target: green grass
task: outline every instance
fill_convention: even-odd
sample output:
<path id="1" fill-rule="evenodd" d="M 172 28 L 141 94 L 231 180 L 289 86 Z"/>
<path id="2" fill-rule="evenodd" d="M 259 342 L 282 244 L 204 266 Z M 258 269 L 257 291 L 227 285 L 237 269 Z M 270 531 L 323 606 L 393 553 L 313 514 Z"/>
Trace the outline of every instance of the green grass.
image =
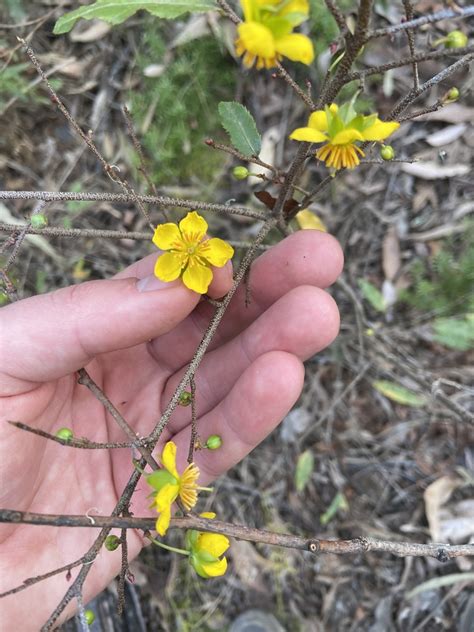
<path id="1" fill-rule="evenodd" d="M 222 163 L 222 155 L 206 146 L 203 141 L 208 137 L 225 140 L 225 134 L 220 126 L 217 108 L 219 101 L 233 99 L 237 67 L 226 51 L 222 51 L 213 36 L 205 36 L 181 46 L 173 51 L 173 59 L 160 78 L 142 78 L 142 85 L 129 94 L 133 117 L 140 129 L 149 112 L 152 103 L 155 107 L 152 121 L 142 140 L 150 162 L 153 180 L 157 184 L 186 184 L 190 182 L 211 182 Z M 150 64 L 162 64 L 166 49 L 163 23 L 151 20 L 145 23 L 142 43 L 137 62 L 141 71 Z"/>

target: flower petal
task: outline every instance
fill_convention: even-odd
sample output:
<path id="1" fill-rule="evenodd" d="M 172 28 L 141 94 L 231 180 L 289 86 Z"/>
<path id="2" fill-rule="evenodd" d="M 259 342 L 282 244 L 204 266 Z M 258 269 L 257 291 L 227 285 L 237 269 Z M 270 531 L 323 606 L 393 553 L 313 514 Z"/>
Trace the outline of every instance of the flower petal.
<path id="1" fill-rule="evenodd" d="M 276 51 L 293 61 L 301 62 L 307 65 L 311 64 L 314 59 L 314 49 L 311 40 L 305 35 L 297 33 L 293 33 L 280 38 L 276 42 Z"/>
<path id="2" fill-rule="evenodd" d="M 176 458 L 177 448 L 175 443 L 169 440 L 164 447 L 161 457 L 161 461 L 165 469 L 175 477 L 179 482 L 180 478 L 176 468 Z"/>
<path id="3" fill-rule="evenodd" d="M 204 237 L 208 229 L 208 225 L 204 218 L 200 216 L 197 212 L 193 211 L 187 214 L 179 223 L 179 228 L 183 236 L 187 241 L 197 245 Z"/>
<path id="4" fill-rule="evenodd" d="M 201 563 L 201 567 L 204 572 L 210 577 L 216 577 L 224 575 L 227 569 L 227 560 L 225 557 L 217 562 L 207 563 Z"/>
<path id="5" fill-rule="evenodd" d="M 165 535 L 169 527 L 171 516 L 171 510 L 170 506 L 166 507 L 160 514 L 156 522 L 156 530 L 161 536 Z"/>
<path id="6" fill-rule="evenodd" d="M 397 122 L 384 122 L 379 119 L 377 119 L 375 123 L 369 127 L 362 131 L 362 133 L 364 140 L 373 141 L 380 141 L 385 139 L 393 133 L 399 128 L 400 124 Z"/>
<path id="7" fill-rule="evenodd" d="M 155 500 L 155 505 L 157 509 L 160 513 L 166 510 L 166 508 L 171 506 L 176 499 L 178 495 L 179 491 L 179 485 L 168 484 L 163 487 L 158 493 Z"/>
<path id="8" fill-rule="evenodd" d="M 168 282 L 175 280 L 179 277 L 183 268 L 186 264 L 188 257 L 187 253 L 166 252 L 158 257 L 155 265 L 154 272 L 155 276 L 163 281 Z"/>
<path id="9" fill-rule="evenodd" d="M 210 519 L 214 519 L 216 516 L 217 515 L 213 512 L 202 512 L 202 513 L 198 515 L 203 518 Z"/>
<path id="10" fill-rule="evenodd" d="M 229 548 L 230 544 L 229 539 L 225 536 L 221 534 L 206 533 L 202 533 L 198 540 L 197 546 L 196 548 L 200 551 L 206 551 L 215 557 L 218 558 Z"/>
<path id="11" fill-rule="evenodd" d="M 196 257 L 190 257 L 188 265 L 183 275 L 182 280 L 186 287 L 200 294 L 205 294 L 212 280 L 213 276 L 211 269 L 197 261 Z"/>
<path id="12" fill-rule="evenodd" d="M 337 133 L 335 135 L 331 140 L 331 145 L 343 145 L 350 144 L 357 140 L 364 140 L 364 136 L 360 132 L 355 129 L 348 128 L 350 129 L 344 129 Z"/>
<path id="13" fill-rule="evenodd" d="M 326 113 L 324 110 L 319 110 L 312 113 L 309 118 L 308 125 L 309 127 L 322 132 L 327 132 L 328 127 L 328 123 Z"/>
<path id="14" fill-rule="evenodd" d="M 154 233 L 152 240 L 155 245 L 162 250 L 169 250 L 174 247 L 176 247 L 176 242 L 181 242 L 182 240 L 180 232 L 177 225 L 172 223 L 166 223 L 157 226 Z"/>
<path id="15" fill-rule="evenodd" d="M 260 57 L 266 59 L 275 57 L 275 44 L 273 35 L 269 28 L 257 22 L 247 21 L 238 25 L 237 30 L 239 37 L 238 41 L 243 48 L 254 56 Z"/>
<path id="16" fill-rule="evenodd" d="M 201 243 L 196 252 L 197 255 L 202 257 L 213 266 L 222 267 L 234 256 L 234 249 L 225 241 L 219 238 L 212 238 Z"/>
<path id="17" fill-rule="evenodd" d="M 301 127 L 303 128 L 298 128 L 291 133 L 289 138 L 295 140 L 299 141 L 314 142 L 318 143 L 321 142 L 326 142 L 328 139 L 327 135 L 322 132 L 312 128 L 313 127 Z"/>

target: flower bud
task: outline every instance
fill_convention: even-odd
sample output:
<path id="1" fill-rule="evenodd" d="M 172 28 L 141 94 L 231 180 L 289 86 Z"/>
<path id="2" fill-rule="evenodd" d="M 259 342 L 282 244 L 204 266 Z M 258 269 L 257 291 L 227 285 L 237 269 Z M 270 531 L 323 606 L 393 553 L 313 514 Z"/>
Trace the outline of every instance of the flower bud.
<path id="1" fill-rule="evenodd" d="M 455 101 L 459 98 L 460 94 L 459 89 L 456 87 L 452 87 L 448 92 L 446 96 L 448 101 L 453 102 L 451 101 Z"/>
<path id="2" fill-rule="evenodd" d="M 192 396 L 191 392 L 185 391 L 179 396 L 179 405 L 183 406 L 185 407 L 190 405 L 192 401 Z"/>
<path id="3" fill-rule="evenodd" d="M 210 436 L 209 436 L 205 445 L 205 447 L 211 450 L 215 450 L 221 447 L 223 442 L 222 443 L 222 438 L 218 435 L 212 435 Z"/>
<path id="4" fill-rule="evenodd" d="M 121 540 L 118 536 L 114 535 L 108 535 L 106 539 L 104 544 L 105 548 L 109 551 L 114 551 L 122 544 Z"/>
<path id="5" fill-rule="evenodd" d="M 239 180 L 243 180 L 247 178 L 250 174 L 249 170 L 246 167 L 242 166 L 235 166 L 232 172 L 235 179 Z"/>
<path id="6" fill-rule="evenodd" d="M 459 30 L 453 30 L 446 35 L 445 42 L 445 48 L 461 48 L 466 46 L 468 41 L 466 34 Z"/>
<path id="7" fill-rule="evenodd" d="M 86 621 L 88 625 L 92 625 L 96 618 L 94 613 L 92 610 L 88 609 L 89 610 L 85 610 L 84 614 Z"/>
<path id="8" fill-rule="evenodd" d="M 71 429 L 66 427 L 62 427 L 64 428 L 61 428 L 57 431 L 55 436 L 62 440 L 67 442 L 71 440 L 73 437 L 73 433 Z"/>
<path id="9" fill-rule="evenodd" d="M 381 158 L 385 161 L 389 161 L 393 160 L 395 156 L 395 152 L 392 146 L 388 145 L 383 145 L 380 150 L 380 154 Z"/>
<path id="10" fill-rule="evenodd" d="M 47 226 L 48 222 L 46 217 L 44 214 L 38 213 L 33 215 L 30 217 L 31 226 L 36 229 L 41 229 Z"/>

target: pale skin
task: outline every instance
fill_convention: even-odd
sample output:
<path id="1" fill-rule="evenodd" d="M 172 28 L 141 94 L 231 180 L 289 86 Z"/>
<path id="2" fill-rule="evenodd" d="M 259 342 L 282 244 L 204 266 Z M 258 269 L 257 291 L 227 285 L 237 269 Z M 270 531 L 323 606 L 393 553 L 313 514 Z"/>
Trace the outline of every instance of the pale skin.
<path id="1" fill-rule="evenodd" d="M 52 433 L 67 425 L 77 436 L 100 442 L 128 440 L 87 388 L 77 383 L 76 371 L 84 366 L 138 434 L 145 437 L 158 421 L 195 350 L 214 309 L 179 281 L 166 284 L 153 279 L 154 254 L 108 280 L 88 282 L 11 304 L 0 311 L 0 393 L 2 397 L 0 432 L 0 507 L 40 513 L 110 515 L 133 470 L 131 450 L 87 451 L 65 447 L 11 427 L 5 420 L 19 421 Z M 241 460 L 274 429 L 300 396 L 304 377 L 303 361 L 333 342 L 339 327 L 338 310 L 332 298 L 324 291 L 341 273 L 343 258 L 339 245 L 330 235 L 307 229 L 289 237 L 253 262 L 251 277 L 252 302 L 246 309 L 243 288 L 239 289 L 196 376 L 198 428 L 201 439 L 219 433 L 224 443 L 218 451 L 196 451 L 195 460 L 201 471 L 199 485 L 206 485 Z M 13 525 L 0 525 L 0 593 L 22 583 L 25 579 L 70 563 L 85 553 L 97 535 L 97 530 Z M 63 574 L 3 599 L 0 605 L 0 628 L 38 631 L 70 585 Z M 86 581 L 83 595 L 85 604 L 108 585 L 120 570 L 120 551 L 102 551 Z M 190 409 L 178 406 L 154 453 L 158 459 L 164 442 L 172 439 L 178 446 L 178 472 L 185 468 L 190 436 Z M 216 272 L 208 294 L 215 298 L 225 295 L 231 285 L 231 264 Z M 150 515 L 148 488 L 141 480 L 132 498 L 131 511 L 137 516 Z M 141 534 L 128 532 L 130 559 L 136 557 L 143 545 Z"/>

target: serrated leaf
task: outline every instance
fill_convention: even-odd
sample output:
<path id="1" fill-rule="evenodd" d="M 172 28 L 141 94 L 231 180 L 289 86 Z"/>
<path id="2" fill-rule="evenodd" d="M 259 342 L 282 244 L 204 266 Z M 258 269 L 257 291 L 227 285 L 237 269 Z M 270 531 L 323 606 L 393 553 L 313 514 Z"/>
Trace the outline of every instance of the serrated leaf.
<path id="1" fill-rule="evenodd" d="M 215 0 L 98 0 L 94 3 L 77 9 L 64 15 L 57 21 L 53 31 L 57 35 L 66 33 L 71 30 L 78 19 L 101 19 L 113 25 L 120 24 L 140 10 L 145 10 L 157 17 L 168 19 L 174 19 L 187 12 L 203 12 L 212 10 L 216 8 Z"/>
<path id="2" fill-rule="evenodd" d="M 299 456 L 296 467 L 295 476 L 295 484 L 296 490 L 300 493 L 303 491 L 310 479 L 314 468 L 314 456 L 311 450 L 307 450 Z"/>
<path id="3" fill-rule="evenodd" d="M 260 153 L 261 147 L 261 137 L 257 129 L 256 123 L 248 110 L 242 105 L 236 102 L 219 102 L 218 109 L 222 125 L 229 135 L 233 146 L 246 157 L 256 156 Z"/>
<path id="4" fill-rule="evenodd" d="M 386 308 L 385 300 L 382 294 L 373 284 L 368 281 L 364 279 L 359 279 L 358 284 L 363 296 L 371 305 L 375 310 L 381 312 L 385 312 Z"/>
<path id="5" fill-rule="evenodd" d="M 412 407 L 421 407 L 425 405 L 427 401 L 427 398 L 414 392 L 401 385 L 385 380 L 373 381 L 373 387 L 379 392 L 389 399 L 398 403 Z"/>
<path id="6" fill-rule="evenodd" d="M 454 318 L 438 318 L 433 322 L 434 336 L 435 341 L 451 349 L 462 351 L 467 351 L 474 348 L 474 319 L 468 316 L 464 319 Z"/>
<path id="7" fill-rule="evenodd" d="M 349 506 L 346 498 L 342 492 L 338 492 L 332 501 L 325 513 L 321 515 L 320 520 L 320 525 L 326 525 L 335 517 L 336 513 L 340 510 L 346 512 L 349 508 Z"/>

